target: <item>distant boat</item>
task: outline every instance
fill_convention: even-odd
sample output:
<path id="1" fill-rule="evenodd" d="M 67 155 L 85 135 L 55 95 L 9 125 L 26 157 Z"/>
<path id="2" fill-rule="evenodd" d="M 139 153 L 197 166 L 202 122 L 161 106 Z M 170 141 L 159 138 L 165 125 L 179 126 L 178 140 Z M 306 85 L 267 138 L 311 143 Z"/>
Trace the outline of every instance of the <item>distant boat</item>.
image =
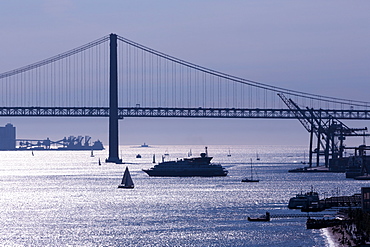
<path id="1" fill-rule="evenodd" d="M 140 146 L 142 147 L 149 147 L 149 145 L 144 142 L 145 143 Z"/>
<path id="2" fill-rule="evenodd" d="M 142 155 L 138 154 L 137 153 L 136 158 L 141 158 L 141 156 Z"/>
<path id="3" fill-rule="evenodd" d="M 227 156 L 227 157 L 231 157 L 230 149 L 229 148 L 229 152 Z"/>
<path id="4" fill-rule="evenodd" d="M 101 162 L 99 157 L 98 163 L 100 167 L 101 166 Z"/>
<path id="5" fill-rule="evenodd" d="M 304 152 L 304 161 L 301 161 L 302 164 L 306 164 L 306 152 Z"/>
<path id="6" fill-rule="evenodd" d="M 32 156 L 34 156 L 33 150 L 32 152 Z"/>
<path id="7" fill-rule="evenodd" d="M 91 150 L 91 154 L 90 157 L 94 157 L 93 150 Z"/>
<path id="8" fill-rule="evenodd" d="M 117 187 L 120 188 L 125 188 L 132 189 L 134 188 L 134 184 L 131 177 L 130 173 L 128 169 L 128 168 L 127 166 L 123 176 L 121 184 Z"/>
<path id="9" fill-rule="evenodd" d="M 153 154 L 153 159 L 152 163 L 156 163 L 155 158 L 155 154 Z"/>
<path id="10" fill-rule="evenodd" d="M 256 160 L 260 160 L 258 153 L 257 151 L 256 156 Z"/>
<path id="11" fill-rule="evenodd" d="M 259 182 L 259 179 L 253 179 L 253 172 L 252 159 L 250 159 L 251 163 L 251 169 L 250 167 L 251 176 L 250 178 L 246 178 L 242 179 L 242 182 Z"/>
<path id="12" fill-rule="evenodd" d="M 190 149 L 188 153 L 188 157 L 191 157 L 192 155 L 192 150 Z"/>
<path id="13" fill-rule="evenodd" d="M 248 217 L 248 221 L 270 221 L 270 213 L 268 212 L 266 212 L 266 214 L 259 217 L 255 218 Z"/>
<path id="14" fill-rule="evenodd" d="M 169 156 L 168 150 L 166 150 L 164 154 L 165 156 Z"/>

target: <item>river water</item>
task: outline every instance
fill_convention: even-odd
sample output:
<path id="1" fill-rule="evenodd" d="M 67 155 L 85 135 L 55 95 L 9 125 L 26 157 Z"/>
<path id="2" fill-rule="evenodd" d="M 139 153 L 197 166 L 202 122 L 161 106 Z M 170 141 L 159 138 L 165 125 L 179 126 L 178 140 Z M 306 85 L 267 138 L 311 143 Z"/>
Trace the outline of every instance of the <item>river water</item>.
<path id="1" fill-rule="evenodd" d="M 369 182 L 346 179 L 344 174 L 328 173 L 315 173 L 311 174 L 287 173 L 289 169 L 301 167 L 304 156 L 305 147 L 278 146 L 230 146 L 212 145 L 208 146 L 208 154 L 214 157 L 212 162 L 221 163 L 230 173 L 225 177 L 204 178 L 194 177 L 180 178 L 150 177 L 141 170 L 152 167 L 153 154 L 159 159 L 164 153 L 169 152 L 169 159 L 183 158 L 191 150 L 195 156 L 204 151 L 204 146 L 181 145 L 177 146 L 154 145 L 146 148 L 136 146 L 120 146 L 122 158 L 125 164 L 107 164 L 103 162 L 107 156 L 108 150 L 94 151 L 94 157 L 90 157 L 90 151 L 34 151 L 34 155 L 29 151 L 0 151 L 0 178 L 1 186 L 0 209 L 0 246 L 285 246 L 330 246 L 323 230 L 306 230 L 305 225 L 306 218 L 274 218 L 269 222 L 247 222 L 247 216 L 257 216 L 269 211 L 272 215 L 302 212 L 287 209 L 288 200 L 297 193 L 309 191 L 312 187 L 322 196 L 359 194 L 361 186 L 369 186 Z M 128 166 L 135 185 L 133 190 L 117 189 L 126 166 Z M 249 174 L 250 158 L 260 179 L 260 183 L 242 183 L 241 179 Z M 261 160 L 255 160 L 257 151 Z M 97 165 L 99 157 L 102 162 L 101 166 Z M 136 158 L 137 153 L 141 155 L 141 159 Z M 227 156 L 230 149 L 231 157 Z"/>

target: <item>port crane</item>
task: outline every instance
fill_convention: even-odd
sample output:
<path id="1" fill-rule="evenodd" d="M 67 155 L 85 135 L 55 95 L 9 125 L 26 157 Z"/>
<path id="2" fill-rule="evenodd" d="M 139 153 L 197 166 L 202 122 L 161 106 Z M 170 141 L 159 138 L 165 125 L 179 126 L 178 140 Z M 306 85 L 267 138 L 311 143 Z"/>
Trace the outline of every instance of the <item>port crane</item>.
<path id="1" fill-rule="evenodd" d="M 59 149 L 63 149 L 78 150 L 85 149 L 89 150 L 91 149 L 95 149 L 99 150 L 104 149 L 100 141 L 95 141 L 93 145 L 90 145 L 91 140 L 91 136 L 76 136 L 78 137 L 72 136 L 68 136 L 70 137 L 65 137 L 61 140 L 53 141 L 48 138 L 44 139 L 45 140 L 25 139 L 16 139 L 16 140 L 19 144 L 19 148 L 22 149 L 51 149 L 51 146 L 55 146 Z"/>
<path id="2" fill-rule="evenodd" d="M 334 160 L 342 159 L 345 148 L 344 141 L 348 136 L 370 136 L 366 134 L 367 128 L 351 128 L 349 127 L 339 120 L 333 117 L 329 119 L 325 120 L 321 118 L 321 112 L 307 107 L 305 111 L 304 111 L 291 99 L 286 98 L 285 95 L 279 93 L 278 95 L 287 106 L 294 114 L 306 130 L 310 133 L 309 156 L 309 167 L 312 167 L 313 154 L 316 154 L 316 166 L 319 166 L 320 156 L 324 156 L 325 163 L 325 167 L 329 167 L 329 160 L 330 156 Z M 315 148 L 313 147 L 314 143 L 313 137 L 316 136 L 317 143 Z"/>

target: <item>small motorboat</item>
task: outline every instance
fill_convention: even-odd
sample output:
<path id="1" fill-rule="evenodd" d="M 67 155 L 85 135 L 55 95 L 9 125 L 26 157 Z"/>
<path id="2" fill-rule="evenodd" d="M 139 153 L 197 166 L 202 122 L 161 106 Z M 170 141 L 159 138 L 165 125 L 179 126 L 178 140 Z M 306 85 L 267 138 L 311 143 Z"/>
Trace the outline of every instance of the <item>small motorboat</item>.
<path id="1" fill-rule="evenodd" d="M 270 221 L 270 213 L 268 212 L 267 211 L 265 215 L 262 215 L 259 217 L 254 218 L 248 217 L 248 221 L 261 221 L 265 222 Z"/>
<path id="2" fill-rule="evenodd" d="M 259 180 L 257 179 L 251 179 L 245 178 L 241 180 L 243 181 L 241 182 L 259 182 Z"/>

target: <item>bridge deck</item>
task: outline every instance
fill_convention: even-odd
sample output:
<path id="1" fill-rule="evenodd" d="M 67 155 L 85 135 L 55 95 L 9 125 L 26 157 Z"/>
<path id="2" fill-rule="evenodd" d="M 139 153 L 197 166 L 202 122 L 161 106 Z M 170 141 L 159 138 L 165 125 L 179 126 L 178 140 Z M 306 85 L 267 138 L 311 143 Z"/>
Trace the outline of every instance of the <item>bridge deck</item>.
<path id="1" fill-rule="evenodd" d="M 120 107 L 118 111 L 119 118 L 130 117 L 160 117 L 195 118 L 253 118 L 276 119 L 297 119 L 297 117 L 294 110 L 286 109 L 260 109 L 212 108 L 154 108 L 132 107 Z M 109 107 L 0 107 L 0 116 L 17 116 L 22 117 L 26 116 L 35 117 L 45 117 L 49 116 L 56 117 L 109 117 Z M 339 110 L 322 109 L 318 110 L 313 110 L 318 114 L 320 114 L 322 119 L 329 119 L 331 118 L 342 119 L 365 120 L 370 119 L 370 110 Z M 310 116 L 309 110 L 302 110 L 306 116 Z"/>

